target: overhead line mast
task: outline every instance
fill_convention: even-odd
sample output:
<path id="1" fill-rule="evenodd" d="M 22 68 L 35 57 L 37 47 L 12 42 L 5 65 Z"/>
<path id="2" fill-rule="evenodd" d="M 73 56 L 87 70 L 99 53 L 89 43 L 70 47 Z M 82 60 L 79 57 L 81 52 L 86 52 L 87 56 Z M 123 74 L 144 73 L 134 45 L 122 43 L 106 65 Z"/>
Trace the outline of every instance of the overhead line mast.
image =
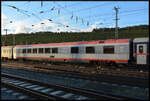
<path id="1" fill-rule="evenodd" d="M 8 29 L 4 29 L 4 31 L 6 31 L 5 41 L 4 42 L 4 46 L 7 46 L 7 33 Z"/>
<path id="2" fill-rule="evenodd" d="M 116 22 L 115 33 L 115 39 L 118 39 L 118 19 L 119 21 L 118 16 L 118 9 L 120 8 L 114 7 L 114 9 L 116 12 L 116 20 L 115 18 Z"/>

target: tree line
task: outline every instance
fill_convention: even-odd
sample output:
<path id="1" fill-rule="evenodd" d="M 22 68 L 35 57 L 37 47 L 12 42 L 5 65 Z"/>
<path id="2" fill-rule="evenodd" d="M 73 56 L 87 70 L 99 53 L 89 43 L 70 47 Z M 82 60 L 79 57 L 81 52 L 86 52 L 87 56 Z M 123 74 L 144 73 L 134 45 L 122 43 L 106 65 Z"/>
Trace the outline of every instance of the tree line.
<path id="1" fill-rule="evenodd" d="M 83 41 L 99 40 L 114 39 L 115 39 L 115 28 L 99 28 L 97 29 L 93 29 L 93 31 L 91 32 L 62 32 L 58 33 L 50 32 L 43 32 L 29 33 L 11 34 L 7 35 L 2 35 L 1 40 L 1 44 L 9 46 L 14 45 L 38 44 L 45 43 L 53 43 L 66 42 Z M 132 26 L 121 28 L 119 28 L 119 39 L 129 38 L 131 39 L 139 37 L 149 37 L 149 25 L 141 25 L 137 26 Z"/>

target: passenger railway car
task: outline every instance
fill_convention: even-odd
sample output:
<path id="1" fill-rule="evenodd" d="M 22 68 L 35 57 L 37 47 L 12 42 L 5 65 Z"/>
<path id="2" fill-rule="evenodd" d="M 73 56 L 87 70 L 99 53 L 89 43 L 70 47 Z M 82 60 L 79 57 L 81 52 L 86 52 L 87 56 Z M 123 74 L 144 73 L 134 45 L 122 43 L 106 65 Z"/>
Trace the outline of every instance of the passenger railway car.
<path id="1" fill-rule="evenodd" d="M 5 46 L 1 47 L 1 59 L 12 59 L 13 57 L 13 46 Z"/>
<path id="2" fill-rule="evenodd" d="M 93 41 L 77 42 L 59 43 L 48 44 L 24 45 L 18 45 L 14 47 L 14 59 L 18 59 L 22 58 L 26 59 L 43 60 L 56 61 L 75 62 L 83 62 L 85 63 L 101 61 L 104 62 L 114 62 L 127 63 L 130 58 L 130 39 L 121 39 L 117 40 L 105 40 Z"/>
<path id="3" fill-rule="evenodd" d="M 116 39 L 118 40 L 112 39 L 108 40 L 88 41 L 73 42 L 57 43 L 43 44 L 23 45 L 17 45 L 13 47 L 11 46 L 7 46 L 2 47 L 2 57 L 6 57 L 14 59 L 20 59 L 46 61 L 53 61 L 53 62 L 57 61 L 62 62 L 68 62 L 85 63 L 89 63 L 104 64 L 119 63 L 128 64 L 132 63 L 137 64 L 149 64 L 149 38 L 136 38 L 132 40 L 130 39 Z M 7 53 L 9 52 L 4 52 L 4 50 L 8 50 L 10 51 L 8 55 Z"/>
<path id="4" fill-rule="evenodd" d="M 136 64 L 149 64 L 149 38 L 136 38 L 133 40 L 134 46 L 134 57 L 136 58 L 135 61 L 136 59 Z"/>

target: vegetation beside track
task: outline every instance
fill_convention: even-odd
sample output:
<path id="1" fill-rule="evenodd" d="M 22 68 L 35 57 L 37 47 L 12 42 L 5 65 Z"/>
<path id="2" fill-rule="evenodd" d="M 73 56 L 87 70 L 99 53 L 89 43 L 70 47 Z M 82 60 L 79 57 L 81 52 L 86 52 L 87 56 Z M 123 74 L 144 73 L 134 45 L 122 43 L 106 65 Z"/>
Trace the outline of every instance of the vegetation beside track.
<path id="1" fill-rule="evenodd" d="M 115 37 L 115 28 L 98 28 L 100 29 L 95 29 L 91 32 L 62 32 L 58 33 L 50 32 L 43 32 L 29 33 L 11 34 L 6 35 L 2 35 L 1 39 L 2 43 L 3 46 L 6 39 L 7 39 L 6 46 L 13 45 L 13 40 L 15 37 L 15 44 L 19 45 L 32 44 L 50 43 L 70 42 L 81 41 L 99 40 L 114 39 Z M 149 25 L 141 25 L 137 26 L 132 26 L 121 28 L 119 28 L 119 39 L 126 38 L 131 38 L 131 39 L 139 37 L 148 37 L 149 35 Z"/>

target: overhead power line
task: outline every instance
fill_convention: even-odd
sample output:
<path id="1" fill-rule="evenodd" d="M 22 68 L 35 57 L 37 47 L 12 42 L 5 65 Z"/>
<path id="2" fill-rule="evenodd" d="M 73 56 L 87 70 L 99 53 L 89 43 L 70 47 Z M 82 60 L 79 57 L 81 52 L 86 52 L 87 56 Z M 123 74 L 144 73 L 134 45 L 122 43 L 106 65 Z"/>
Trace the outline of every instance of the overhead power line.
<path id="1" fill-rule="evenodd" d="M 73 11 L 74 12 L 78 12 L 85 11 L 86 10 L 95 8 L 100 7 L 111 4 L 113 3 L 105 3 L 103 4 L 98 5 L 91 7 L 89 7 L 77 10 Z"/>
<path id="2" fill-rule="evenodd" d="M 95 15 L 83 16 L 86 18 L 92 17 L 93 18 L 98 18 L 103 16 L 107 16 L 111 15 L 112 16 L 114 14 L 110 13 L 104 13 L 106 14 L 101 14 Z M 123 11 L 119 13 L 121 15 L 125 13 L 136 12 L 145 10 L 149 10 L 147 9 L 138 9 L 134 10 L 131 10 Z"/>
<path id="3" fill-rule="evenodd" d="M 2 5 L 5 6 L 10 7 L 16 10 L 18 10 L 16 11 L 24 14 L 28 16 L 31 16 L 27 14 L 28 11 L 15 7 L 17 6 L 7 5 Z"/>

